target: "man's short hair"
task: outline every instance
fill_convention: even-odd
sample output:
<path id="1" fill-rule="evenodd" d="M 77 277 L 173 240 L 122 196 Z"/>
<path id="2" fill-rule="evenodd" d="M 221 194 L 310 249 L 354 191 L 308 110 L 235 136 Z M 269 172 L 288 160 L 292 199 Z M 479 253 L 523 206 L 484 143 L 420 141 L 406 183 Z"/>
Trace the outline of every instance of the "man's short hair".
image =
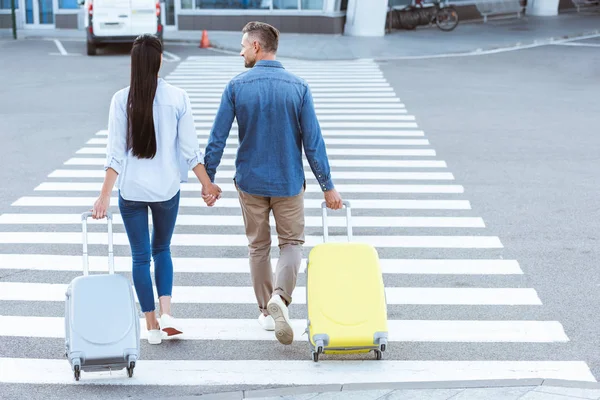
<path id="1" fill-rule="evenodd" d="M 276 53 L 278 48 L 279 32 L 275 27 L 266 23 L 254 21 L 250 22 L 243 28 L 242 33 L 247 33 L 255 38 L 259 42 L 266 52 L 272 53 Z"/>

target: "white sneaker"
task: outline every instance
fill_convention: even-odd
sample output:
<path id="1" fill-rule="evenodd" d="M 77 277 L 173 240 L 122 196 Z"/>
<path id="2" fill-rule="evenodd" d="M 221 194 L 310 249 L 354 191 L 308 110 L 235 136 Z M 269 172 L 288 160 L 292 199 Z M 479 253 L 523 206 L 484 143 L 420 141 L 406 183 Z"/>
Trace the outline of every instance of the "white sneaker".
<path id="1" fill-rule="evenodd" d="M 167 336 L 172 336 L 177 335 L 183 333 L 176 320 L 171 316 L 167 314 L 163 314 L 160 318 L 160 322 L 161 330 L 167 334 Z"/>
<path id="2" fill-rule="evenodd" d="M 275 322 L 275 334 L 280 343 L 287 345 L 291 344 L 293 341 L 293 330 L 290 322 L 288 309 L 284 302 L 279 295 L 274 295 L 267 305 L 267 309 L 269 313 L 273 318 Z"/>
<path id="3" fill-rule="evenodd" d="M 274 331 L 275 327 L 275 321 L 274 321 L 272 316 L 268 315 L 268 317 L 261 313 L 259 317 L 258 316 L 258 321 L 262 328 L 267 331 Z"/>
<path id="4" fill-rule="evenodd" d="M 148 334 L 147 339 L 148 337 L 148 343 L 154 345 L 161 344 L 162 340 L 162 331 L 158 329 L 153 329 L 155 330 L 148 330 Z"/>

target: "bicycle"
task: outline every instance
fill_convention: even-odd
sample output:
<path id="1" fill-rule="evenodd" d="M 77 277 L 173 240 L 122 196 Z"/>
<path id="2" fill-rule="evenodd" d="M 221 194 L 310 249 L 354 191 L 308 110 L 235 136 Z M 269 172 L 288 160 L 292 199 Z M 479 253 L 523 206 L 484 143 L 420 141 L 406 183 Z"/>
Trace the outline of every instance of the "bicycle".
<path id="1" fill-rule="evenodd" d="M 459 16 L 454 6 L 450 5 L 442 5 L 442 0 L 434 0 L 431 7 L 424 7 L 424 0 L 414 0 L 416 4 L 408 6 L 401 10 L 394 10 L 396 15 L 390 15 L 393 21 L 403 28 L 409 30 L 415 29 L 418 25 L 435 24 L 440 30 L 448 32 L 454 30 L 459 23 Z"/>

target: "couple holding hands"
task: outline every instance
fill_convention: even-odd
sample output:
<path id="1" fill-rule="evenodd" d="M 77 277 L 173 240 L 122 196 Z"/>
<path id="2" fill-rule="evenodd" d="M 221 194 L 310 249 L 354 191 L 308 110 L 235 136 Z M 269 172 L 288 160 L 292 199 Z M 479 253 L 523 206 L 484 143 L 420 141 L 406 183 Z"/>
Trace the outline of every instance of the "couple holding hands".
<path id="1" fill-rule="evenodd" d="M 250 273 L 259 310 L 258 322 L 263 329 L 273 331 L 280 343 L 291 344 L 294 340 L 288 312 L 301 262 L 304 239 L 304 194 L 306 187 L 302 154 L 302 148 L 330 209 L 341 209 L 342 201 L 332 182 L 328 160 L 310 89 L 304 80 L 288 72 L 276 58 L 279 36 L 278 29 L 265 23 L 251 22 L 244 27 L 240 53 L 248 70 L 235 77 L 226 85 L 205 152 L 199 149 L 191 104 L 187 92 L 169 84 L 159 77 L 163 51 L 161 41 L 149 34 L 137 38 L 132 48 L 130 86 L 117 92 L 112 98 L 109 114 L 107 155 L 104 167 L 106 173 L 100 195 L 93 206 L 93 219 L 104 218 L 110 206 L 110 198 L 115 183 L 119 191 L 118 205 L 132 253 L 132 278 L 141 309 L 145 316 L 149 343 L 160 344 L 164 333 L 169 336 L 184 333 L 171 312 L 173 272 L 170 244 L 179 209 L 180 183 L 186 181 L 191 169 L 202 184 L 202 198 L 211 207 L 221 198 L 221 189 L 213 181 L 235 118 L 239 128 L 239 145 L 236 157 L 234 182 L 238 195 L 248 243 Z M 275 218 L 280 254 L 274 276 L 271 264 L 270 211 Z M 150 266 L 151 256 L 154 262 L 154 274 L 160 308 L 157 319 Z M 153 233 L 149 235 L 148 208 L 152 211 Z"/>

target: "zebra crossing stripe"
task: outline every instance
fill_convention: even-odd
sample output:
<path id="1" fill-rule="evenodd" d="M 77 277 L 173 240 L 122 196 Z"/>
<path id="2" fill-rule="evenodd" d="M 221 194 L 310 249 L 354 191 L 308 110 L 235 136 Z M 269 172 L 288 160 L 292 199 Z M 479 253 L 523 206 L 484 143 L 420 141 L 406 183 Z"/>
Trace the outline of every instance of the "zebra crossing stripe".
<path id="1" fill-rule="evenodd" d="M 542 305 L 535 289 L 527 288 L 454 288 L 410 287 L 385 287 L 387 305 L 488 305 L 503 305 L 507 306 L 526 305 Z M 256 300 L 253 287 L 221 286 L 173 286 L 172 303 L 182 304 L 256 304 Z M 64 302 L 68 284 L 29 283 L 17 282 L 0 282 L 0 301 L 27 301 Z M 306 305 L 306 291 L 304 286 L 297 286 L 294 291 L 294 305 Z M 154 289 L 156 299 L 156 289 Z"/>

